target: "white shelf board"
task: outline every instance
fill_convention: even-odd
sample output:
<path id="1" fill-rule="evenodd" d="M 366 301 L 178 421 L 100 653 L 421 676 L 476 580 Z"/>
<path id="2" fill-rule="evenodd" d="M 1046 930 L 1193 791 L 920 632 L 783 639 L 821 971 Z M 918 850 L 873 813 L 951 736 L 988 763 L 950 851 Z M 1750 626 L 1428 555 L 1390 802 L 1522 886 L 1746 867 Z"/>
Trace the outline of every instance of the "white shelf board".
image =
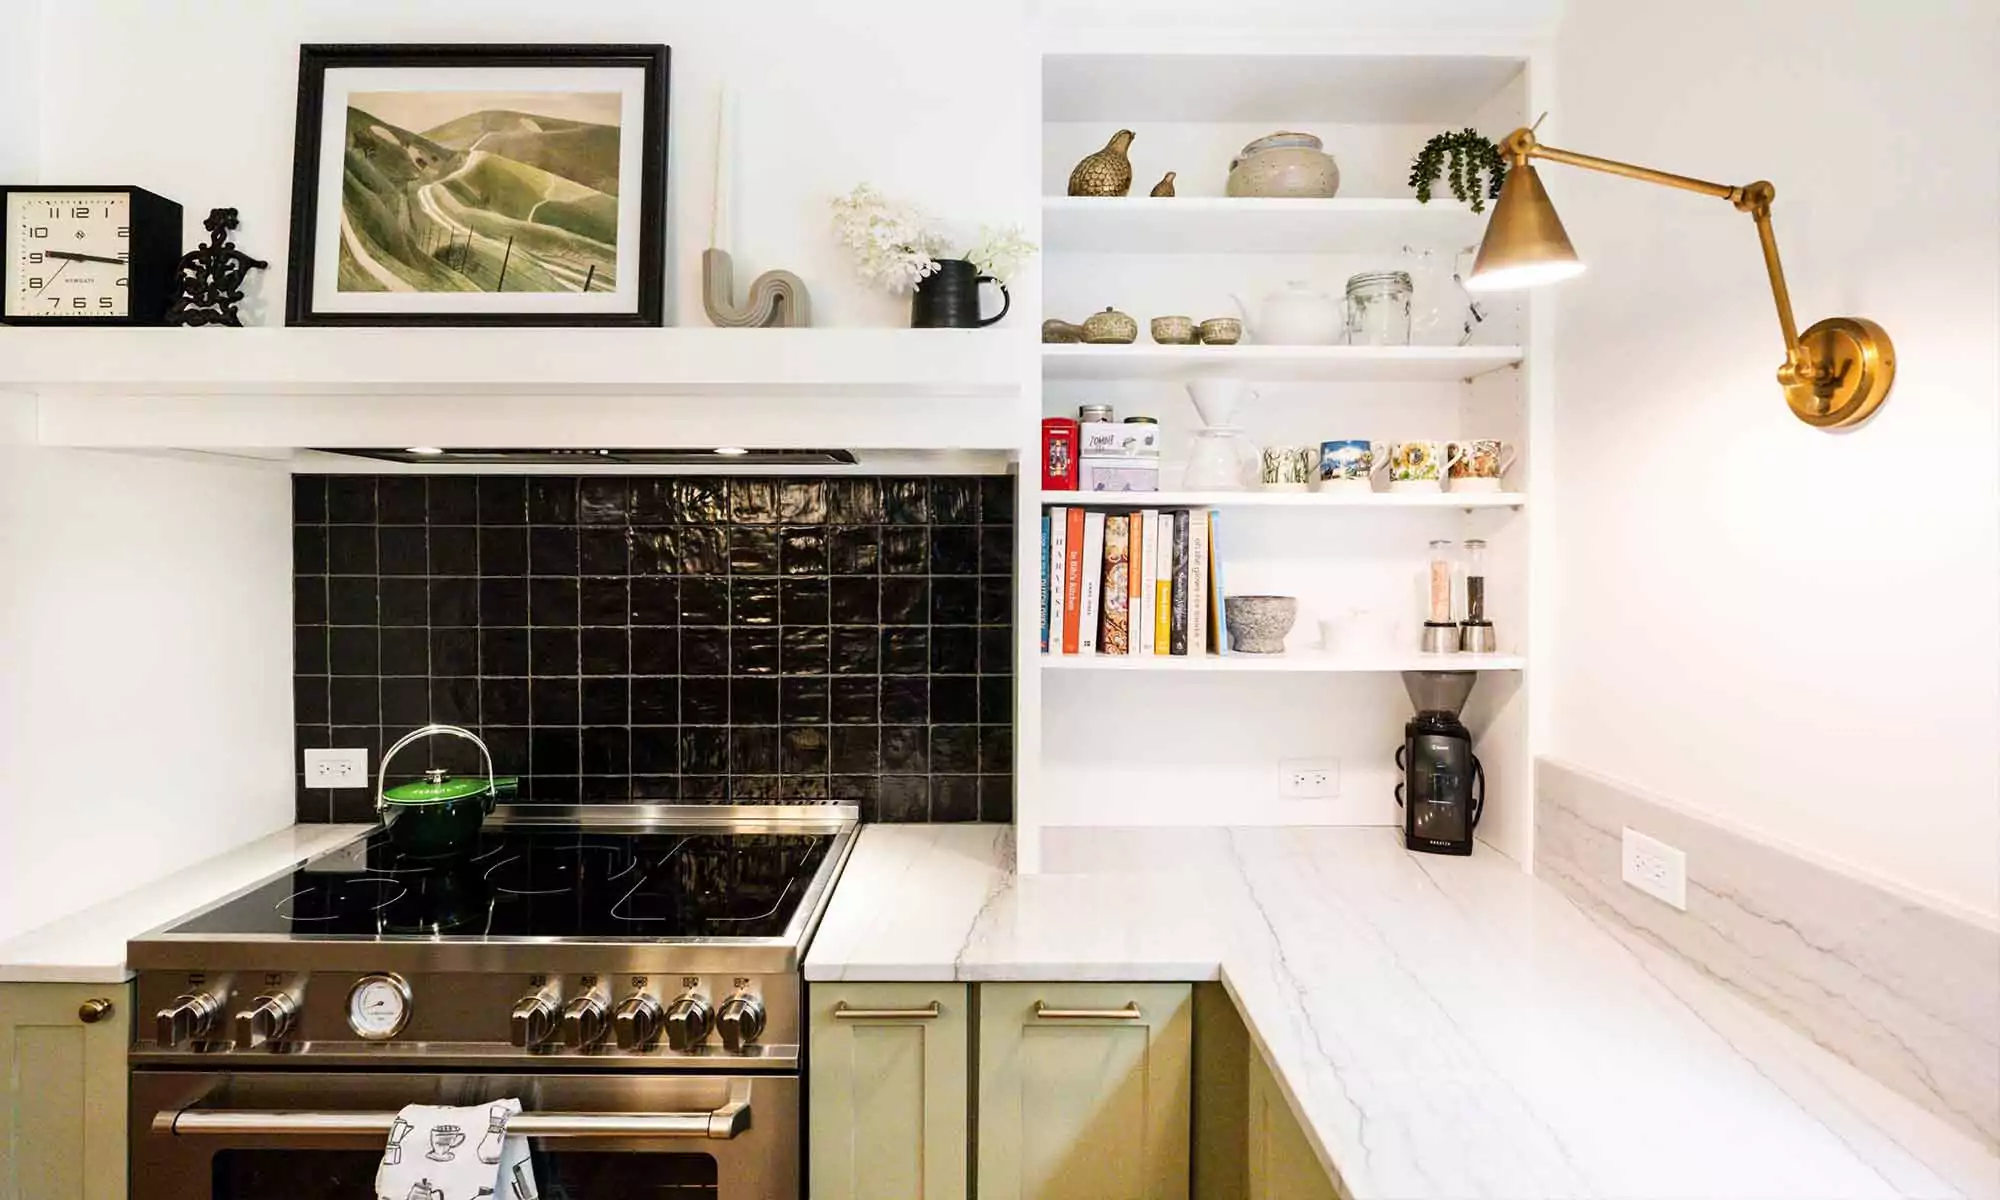
<path id="1" fill-rule="evenodd" d="M 689 327 L 660 329 L 347 328 L 167 329 L 0 329 L 0 389 L 38 396 L 38 439 L 48 445 L 203 449 L 436 445 L 463 447 L 668 447 L 730 445 L 896 449 L 1013 449 L 1019 446 L 1029 332 L 875 329 L 727 330 Z"/>
<path id="2" fill-rule="evenodd" d="M 1253 380 L 1277 382 L 1389 381 L 1459 381 L 1521 363 L 1525 353 L 1520 346 L 1292 346 L 1248 344 L 1232 346 L 1167 346 L 1137 342 L 1125 345 L 1058 343 L 1042 345 L 1044 379 L 1098 381 L 1129 379 L 1182 379 L 1205 375 L 1231 375 Z"/>
<path id="3" fill-rule="evenodd" d="M 1526 657 L 1506 654 L 1427 654 L 1413 651 L 1363 655 L 1337 655 L 1314 651 L 1301 651 L 1275 655 L 1232 654 L 1177 657 L 1159 656 L 1040 655 L 1041 668 L 1056 671 L 1381 673 L 1420 670 L 1443 671 L 1517 671 L 1526 668 Z"/>
<path id="4" fill-rule="evenodd" d="M 1321 254 L 1392 253 L 1404 245 L 1458 247 L 1475 243 L 1482 235 L 1487 214 L 1477 214 L 1447 195 L 1424 205 L 1412 198 L 1277 199 L 1222 197 L 1044 197 L 1042 235 L 1051 252 L 1140 254 Z"/>
<path id="5" fill-rule="evenodd" d="M 1251 123 L 1315 121 L 1332 123 L 1461 124 L 1524 70 L 1526 59 L 1519 54 L 1361 53 L 1326 54 L 1214 52 L 1213 45 L 1190 45 L 1187 52 L 1050 53 L 1043 58 L 1043 118 L 1045 122 L 1170 122 Z"/>
<path id="6" fill-rule="evenodd" d="M 1227 507 L 1280 508 L 1319 510 L 1358 509 L 1517 509 L 1525 506 L 1528 498 L 1519 492 L 1457 493 L 1331 493 L 1259 491 L 1182 491 L 1146 492 L 1078 492 L 1046 491 L 1041 494 L 1041 504 L 1093 508 L 1166 508 Z"/>

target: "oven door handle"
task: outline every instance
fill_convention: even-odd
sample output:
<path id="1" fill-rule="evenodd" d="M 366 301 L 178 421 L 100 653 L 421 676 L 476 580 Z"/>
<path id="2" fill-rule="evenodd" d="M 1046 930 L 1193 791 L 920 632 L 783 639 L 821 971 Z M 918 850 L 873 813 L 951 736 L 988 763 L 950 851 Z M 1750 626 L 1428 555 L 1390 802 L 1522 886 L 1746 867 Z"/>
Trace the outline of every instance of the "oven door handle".
<path id="1" fill-rule="evenodd" d="M 519 1113 L 508 1122 L 507 1134 L 539 1139 L 647 1138 L 654 1139 L 700 1138 L 730 1140 L 749 1130 L 752 1122 L 748 1081 L 733 1083 L 729 1101 L 712 1111 L 657 1113 Z M 386 1138 L 398 1116 L 396 1112 L 344 1111 L 319 1112 L 187 1108 L 157 1113 L 152 1122 L 152 1132 L 177 1135 L 270 1136 L 380 1135 Z"/>

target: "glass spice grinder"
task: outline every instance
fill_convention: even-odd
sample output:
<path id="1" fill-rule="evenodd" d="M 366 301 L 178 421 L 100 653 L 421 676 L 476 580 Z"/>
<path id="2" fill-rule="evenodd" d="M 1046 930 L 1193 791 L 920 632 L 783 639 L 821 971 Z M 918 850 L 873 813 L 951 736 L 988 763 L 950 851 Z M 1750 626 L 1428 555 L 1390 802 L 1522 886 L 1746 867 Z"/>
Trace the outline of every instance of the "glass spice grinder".
<path id="1" fill-rule="evenodd" d="M 1467 560 L 1465 583 L 1465 616 L 1460 626 L 1459 649 L 1464 652 L 1486 654 L 1497 652 L 1497 639 L 1494 628 L 1486 613 L 1486 572 L 1484 564 L 1486 541 L 1479 539 L 1468 539 L 1464 544 Z"/>
<path id="2" fill-rule="evenodd" d="M 1420 649 L 1425 653 L 1453 653 L 1460 648 L 1460 630 L 1453 616 L 1453 588 L 1454 566 L 1451 541 L 1431 540 L 1427 579 L 1427 608 Z"/>

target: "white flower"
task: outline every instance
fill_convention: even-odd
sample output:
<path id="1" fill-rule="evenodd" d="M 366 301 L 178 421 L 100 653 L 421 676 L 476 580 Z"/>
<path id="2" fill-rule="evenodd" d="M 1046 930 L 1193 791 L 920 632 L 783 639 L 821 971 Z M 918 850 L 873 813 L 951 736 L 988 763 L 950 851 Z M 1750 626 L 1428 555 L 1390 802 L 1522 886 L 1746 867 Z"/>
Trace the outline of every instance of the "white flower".
<path id="1" fill-rule="evenodd" d="M 866 280 L 899 294 L 912 292 L 924 278 L 937 271 L 937 259 L 950 257 L 951 244 L 928 213 L 912 205 L 892 204 L 869 184 L 860 184 L 849 194 L 831 201 L 836 238 L 854 255 L 857 271 Z M 980 241 L 965 256 L 983 272 L 1005 281 L 1037 248 L 1022 235 L 1018 225 L 999 230 L 982 227 Z"/>
<path id="2" fill-rule="evenodd" d="M 1036 245 L 1026 239 L 1019 225 L 997 228 L 981 225 L 979 240 L 966 256 L 982 274 L 989 275 L 1005 283 L 1037 249 Z"/>

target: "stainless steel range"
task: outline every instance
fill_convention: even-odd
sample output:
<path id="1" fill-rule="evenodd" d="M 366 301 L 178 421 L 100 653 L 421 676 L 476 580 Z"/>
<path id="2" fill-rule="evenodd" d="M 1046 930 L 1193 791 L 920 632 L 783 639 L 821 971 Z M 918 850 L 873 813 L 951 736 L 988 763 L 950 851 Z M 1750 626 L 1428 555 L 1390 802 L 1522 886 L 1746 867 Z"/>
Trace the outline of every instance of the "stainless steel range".
<path id="1" fill-rule="evenodd" d="M 531 1138 L 543 1196 L 673 1196 L 790 1200 L 800 1194 L 802 989 L 798 964 L 854 839 L 857 810 L 839 806 L 507 806 L 495 812 L 472 853 L 445 862 L 408 860 L 378 830 L 129 943 L 141 1017 L 130 1054 L 134 1200 L 302 1200 L 367 1195 L 395 1111 L 406 1103 L 471 1104 L 517 1096 L 525 1109 L 510 1128 Z"/>

